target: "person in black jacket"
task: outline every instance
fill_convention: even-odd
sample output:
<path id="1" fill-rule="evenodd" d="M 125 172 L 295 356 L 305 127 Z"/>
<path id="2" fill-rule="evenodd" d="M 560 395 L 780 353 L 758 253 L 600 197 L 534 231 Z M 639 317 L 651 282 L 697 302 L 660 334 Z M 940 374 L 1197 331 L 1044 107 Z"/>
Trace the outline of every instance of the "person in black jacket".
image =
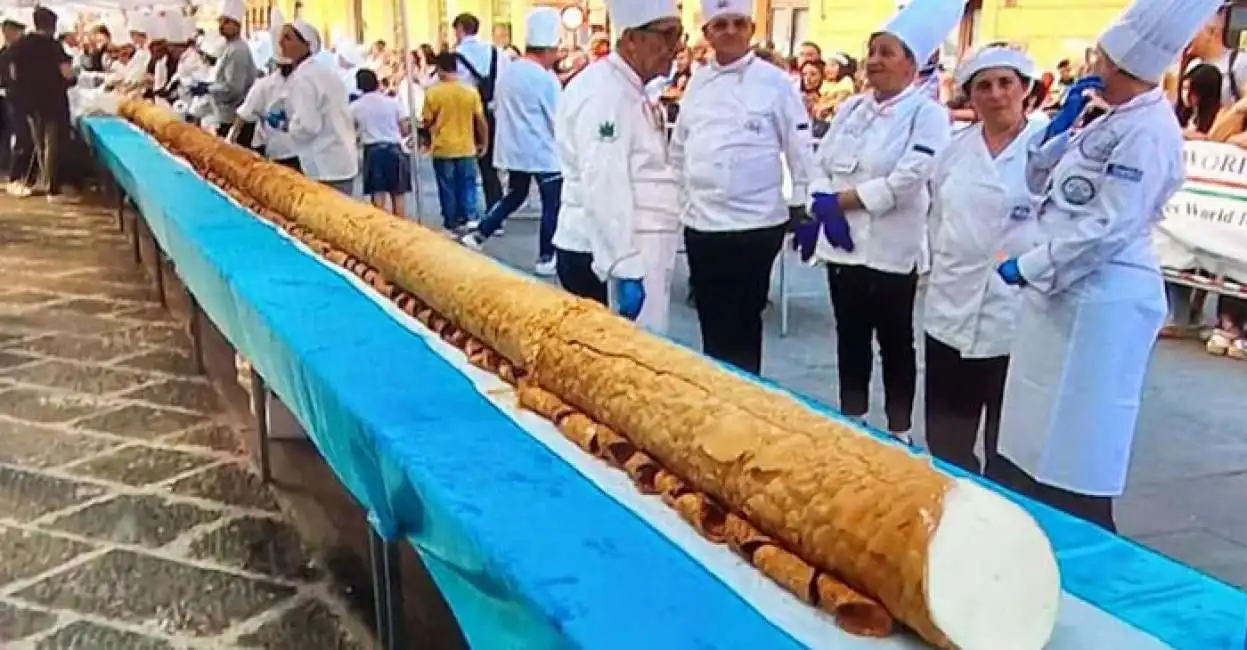
<path id="1" fill-rule="evenodd" d="M 13 45 L 9 70 L 12 77 L 9 88 L 10 98 L 23 116 L 34 145 L 34 159 L 27 167 L 23 180 L 46 192 L 50 201 L 61 196 L 61 168 L 62 156 L 69 140 L 70 118 L 67 92 L 73 73 L 70 58 L 55 37 L 57 14 L 44 7 L 37 7 L 34 12 L 34 31 L 25 35 Z M 31 190 L 26 188 L 21 194 L 28 195 Z"/>
<path id="2" fill-rule="evenodd" d="M 12 105 L 7 95 L 10 84 L 11 45 L 21 38 L 26 26 L 12 19 L 6 19 L 0 25 L 0 29 L 3 33 L 3 44 L 0 48 L 0 168 L 8 169 L 14 158 L 24 144 L 29 151 L 29 146 L 22 138 L 23 130 L 14 129 L 17 121 L 12 109 Z M 19 143 L 13 144 L 12 140 L 17 130 Z M 10 180 L 14 175 L 10 174 Z"/>

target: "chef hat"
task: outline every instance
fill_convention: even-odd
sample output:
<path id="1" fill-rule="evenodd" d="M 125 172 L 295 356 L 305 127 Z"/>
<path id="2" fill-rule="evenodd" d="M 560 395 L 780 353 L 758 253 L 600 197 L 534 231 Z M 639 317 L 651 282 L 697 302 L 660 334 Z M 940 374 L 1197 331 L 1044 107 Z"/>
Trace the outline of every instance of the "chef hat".
<path id="1" fill-rule="evenodd" d="M 148 35 L 150 28 L 150 16 L 140 13 L 134 13 L 127 18 L 128 32 L 133 33 Z"/>
<path id="2" fill-rule="evenodd" d="M 169 37 L 168 18 L 166 14 L 162 13 L 148 17 L 147 35 L 152 42 L 162 41 L 167 41 Z"/>
<path id="3" fill-rule="evenodd" d="M 701 0 L 702 12 L 705 22 L 709 22 L 715 18 L 722 15 L 739 15 L 747 17 L 752 17 L 752 0 Z"/>
<path id="4" fill-rule="evenodd" d="M 78 16 L 73 10 L 66 8 L 57 9 L 57 18 L 56 36 L 74 33 L 77 31 Z"/>
<path id="5" fill-rule="evenodd" d="M 197 37 L 199 28 L 195 16 L 187 15 L 182 17 L 181 22 L 181 29 L 182 41 L 186 43 L 192 43 Z"/>
<path id="6" fill-rule="evenodd" d="M 282 26 L 287 24 L 281 11 L 277 6 L 273 6 L 270 11 L 269 16 L 269 34 L 271 42 L 274 44 L 275 49 L 280 49 L 276 47 L 280 41 L 280 37 Z"/>
<path id="7" fill-rule="evenodd" d="M 217 33 L 207 33 L 200 42 L 200 49 L 204 54 L 218 59 L 225 51 L 227 44 L 226 38 Z"/>
<path id="8" fill-rule="evenodd" d="M 560 18 L 557 11 L 550 7 L 538 7 L 530 11 L 526 17 L 525 32 L 525 44 L 530 47 L 541 48 L 547 48 L 556 47 L 559 42 Z"/>
<path id="9" fill-rule="evenodd" d="M 1166 68 L 1175 62 L 1187 44 L 1218 10 L 1222 4 L 1220 0 L 1137 0 L 1100 36 L 1099 46 L 1114 64 L 1140 80 L 1151 83 L 1159 83 Z"/>
<path id="10" fill-rule="evenodd" d="M 321 48 L 321 40 L 318 32 L 312 25 L 301 19 L 295 19 L 290 25 L 304 42 L 309 45 L 311 53 L 315 54 L 319 52 Z"/>
<path id="11" fill-rule="evenodd" d="M 883 28 L 880 33 L 888 33 L 898 38 L 908 49 L 920 65 L 926 63 L 930 56 L 937 51 L 948 35 L 963 17 L 966 0 L 915 0 L 902 8 Z"/>
<path id="12" fill-rule="evenodd" d="M 628 29 L 633 29 L 664 18 L 676 18 L 680 16 L 675 0 L 607 0 L 608 13 L 613 26 L 621 32 Z"/>
<path id="13" fill-rule="evenodd" d="M 347 67 L 359 67 L 364 62 L 365 57 L 361 47 L 352 41 L 343 41 L 334 46 L 333 51 Z"/>
<path id="14" fill-rule="evenodd" d="M 1035 76 L 1035 66 L 1032 60 L 1022 52 L 1014 48 L 1000 45 L 991 45 L 980 49 L 956 68 L 955 81 L 958 86 L 963 86 L 971 81 L 975 75 L 984 70 L 996 68 L 1008 68 L 1015 71 L 1028 80 L 1033 80 Z"/>
<path id="15" fill-rule="evenodd" d="M 243 0 L 221 0 L 218 13 L 219 17 L 241 23 L 246 12 L 246 7 Z"/>

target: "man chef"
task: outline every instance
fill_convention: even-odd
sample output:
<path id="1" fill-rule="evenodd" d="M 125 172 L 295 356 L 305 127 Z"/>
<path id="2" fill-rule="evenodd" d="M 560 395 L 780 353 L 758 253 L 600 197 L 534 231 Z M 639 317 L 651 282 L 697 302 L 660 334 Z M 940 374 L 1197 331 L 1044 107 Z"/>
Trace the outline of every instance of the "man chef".
<path id="1" fill-rule="evenodd" d="M 1166 203 L 1183 181 L 1182 132 L 1159 84 L 1166 69 L 1176 61 L 1184 46 L 1218 8 L 1220 0 L 1137 0 L 1100 37 L 1092 76 L 1073 85 L 1065 105 L 1044 133 L 1044 146 L 1032 148 L 1028 171 L 1031 190 L 1044 196 L 1039 213 L 1040 245 L 998 266 L 1004 281 L 1025 288 L 1004 400 L 999 451 L 1010 463 L 1016 489 L 1113 531 L 1112 498 L 1123 494 L 1142 389 L 1152 347 L 1167 312 L 1162 278 L 1149 236 Z M 1112 109 L 1077 133 L 1070 131 L 1088 103 L 1088 91 L 1095 91 Z"/>
<path id="2" fill-rule="evenodd" d="M 218 30 L 227 43 L 214 69 L 211 82 L 200 82 L 191 88 L 192 96 L 209 95 L 217 127 L 217 135 L 224 137 L 228 132 L 239 108 L 257 77 L 258 70 L 253 60 L 251 50 L 242 36 L 242 21 L 247 9 L 241 0 L 221 0 L 218 21 Z M 254 129 L 248 126 L 243 129 L 237 141 L 243 146 L 250 147 Z"/>
<path id="3" fill-rule="evenodd" d="M 668 158 L 663 115 L 659 106 L 647 99 L 644 88 L 647 82 L 669 71 L 683 34 L 675 0 L 613 0 L 607 4 L 614 25 L 621 33 L 617 49 L 603 61 L 586 69 L 567 86 L 556 112 L 556 139 L 564 173 L 563 209 L 553 242 L 558 251 L 556 267 L 561 284 L 571 293 L 608 303 L 620 314 L 659 334 L 667 329 L 670 285 L 678 242 L 678 189 Z"/>
<path id="4" fill-rule="evenodd" d="M 749 46 L 754 30 L 751 0 L 703 0 L 704 35 L 714 51 L 714 60 L 694 73 L 681 102 L 681 111 L 671 143 L 671 162 L 681 189 L 681 213 L 692 286 L 705 354 L 756 374 L 762 370 L 762 314 L 767 302 L 772 267 L 783 241 L 790 215 L 803 214 L 812 162 L 810 120 L 795 86 L 781 69 L 757 58 Z M 792 192 L 787 202 L 781 192 L 780 155 L 786 159 L 792 180 Z"/>

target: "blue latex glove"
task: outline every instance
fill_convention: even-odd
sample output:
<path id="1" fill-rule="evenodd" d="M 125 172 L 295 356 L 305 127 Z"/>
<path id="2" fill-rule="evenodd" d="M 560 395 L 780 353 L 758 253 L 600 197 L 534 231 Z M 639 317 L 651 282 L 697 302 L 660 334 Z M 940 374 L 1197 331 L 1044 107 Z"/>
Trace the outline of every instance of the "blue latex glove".
<path id="1" fill-rule="evenodd" d="M 998 265 L 997 272 L 1007 285 L 1024 287 L 1028 284 L 1022 275 L 1016 258 L 1011 258 Z"/>
<path id="2" fill-rule="evenodd" d="M 191 84 L 188 90 L 193 97 L 199 97 L 207 94 L 209 90 L 209 83 L 201 81 Z"/>
<path id="3" fill-rule="evenodd" d="M 813 202 L 811 211 L 816 219 L 822 226 L 823 234 L 832 246 L 852 253 L 855 247 L 851 235 L 851 231 L 837 194 L 831 194 L 816 192 L 812 194 Z"/>
<path id="4" fill-rule="evenodd" d="M 630 320 L 635 320 L 640 314 L 646 297 L 643 282 L 639 279 L 616 279 L 615 291 L 619 314 Z"/>
<path id="5" fill-rule="evenodd" d="M 268 113 L 265 119 L 267 123 L 271 128 L 278 129 L 282 129 L 287 120 L 287 117 L 284 111 L 276 110 Z"/>
<path id="6" fill-rule="evenodd" d="M 1092 75 L 1081 78 L 1072 85 L 1066 94 L 1064 103 L 1061 109 L 1051 120 L 1045 132 L 1045 141 L 1061 134 L 1072 128 L 1086 106 L 1088 99 L 1083 94 L 1091 90 L 1100 91 L 1104 89 L 1102 80 L 1097 76 Z"/>
<path id="7" fill-rule="evenodd" d="M 807 215 L 793 224 L 793 235 L 792 246 L 793 250 L 798 251 L 801 261 L 806 263 L 813 256 L 822 225 L 817 219 Z"/>

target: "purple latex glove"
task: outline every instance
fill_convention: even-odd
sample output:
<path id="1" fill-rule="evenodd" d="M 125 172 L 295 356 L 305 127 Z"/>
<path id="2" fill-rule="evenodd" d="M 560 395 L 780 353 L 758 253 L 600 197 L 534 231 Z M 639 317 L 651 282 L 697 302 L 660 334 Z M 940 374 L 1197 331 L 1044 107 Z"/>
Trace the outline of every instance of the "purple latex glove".
<path id="1" fill-rule="evenodd" d="M 851 235 L 850 227 L 843 210 L 840 205 L 838 194 L 831 194 L 816 192 L 812 194 L 813 203 L 811 211 L 818 222 L 822 224 L 823 233 L 827 240 L 832 246 L 852 253 L 855 247 Z"/>
<path id="2" fill-rule="evenodd" d="M 802 207 L 799 215 L 795 215 L 791 222 L 791 227 L 793 231 L 792 249 L 799 252 L 801 262 L 807 262 L 814 254 L 821 227 L 820 222 L 806 213 Z"/>

